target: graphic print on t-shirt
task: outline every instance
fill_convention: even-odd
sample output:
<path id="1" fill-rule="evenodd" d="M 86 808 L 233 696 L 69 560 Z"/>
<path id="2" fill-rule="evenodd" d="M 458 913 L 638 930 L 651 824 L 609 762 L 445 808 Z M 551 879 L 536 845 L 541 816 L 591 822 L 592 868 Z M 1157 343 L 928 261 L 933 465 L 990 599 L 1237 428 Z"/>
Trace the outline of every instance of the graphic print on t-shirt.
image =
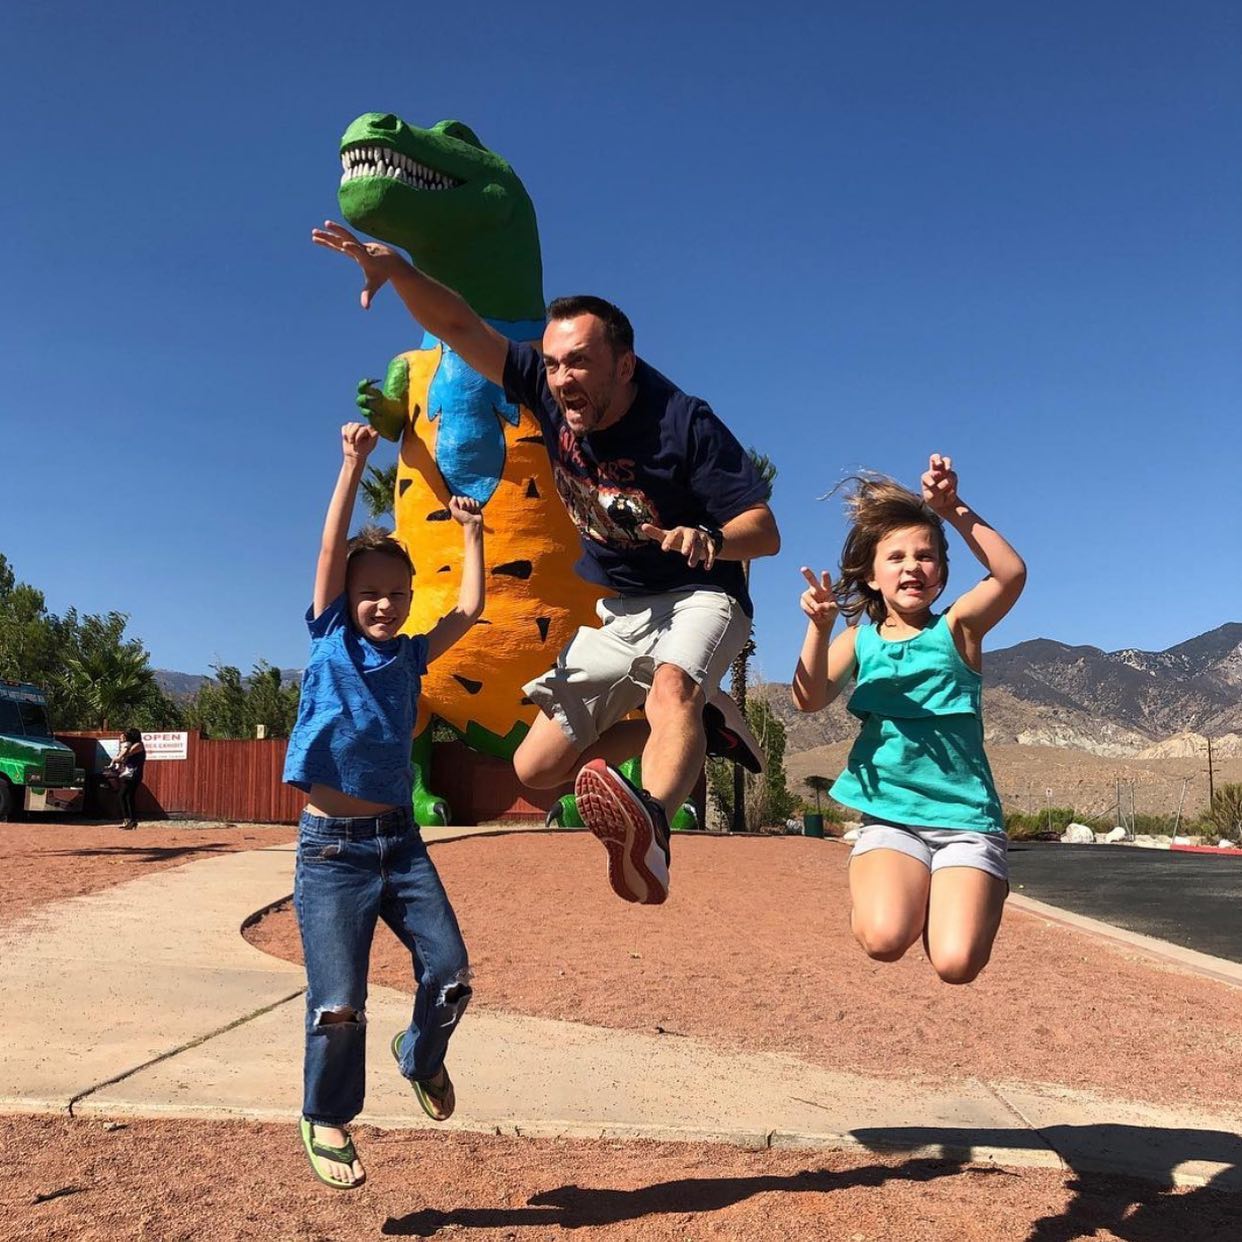
<path id="1" fill-rule="evenodd" d="M 628 459 L 594 462 L 588 459 L 578 438 L 567 428 L 562 428 L 559 436 L 560 458 L 552 467 L 557 490 L 575 526 L 586 539 L 616 547 L 631 547 L 648 542 L 640 530 L 643 524 L 660 525 L 659 513 L 651 499 L 641 488 L 627 486 L 635 477 L 635 463 Z"/>

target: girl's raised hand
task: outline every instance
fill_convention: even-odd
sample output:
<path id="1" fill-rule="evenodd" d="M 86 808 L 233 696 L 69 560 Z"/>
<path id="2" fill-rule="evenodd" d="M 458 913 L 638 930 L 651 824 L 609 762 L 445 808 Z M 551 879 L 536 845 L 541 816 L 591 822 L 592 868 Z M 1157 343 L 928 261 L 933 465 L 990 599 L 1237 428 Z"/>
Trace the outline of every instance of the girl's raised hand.
<path id="1" fill-rule="evenodd" d="M 343 455 L 347 459 L 365 460 L 375 446 L 378 440 L 378 433 L 369 424 L 352 422 L 343 425 L 341 429 Z"/>
<path id="2" fill-rule="evenodd" d="M 958 480 L 957 473 L 953 470 L 951 457 L 932 454 L 929 459 L 929 467 L 921 478 L 922 496 L 924 502 L 938 514 L 949 514 L 959 503 L 957 492 Z"/>
<path id="3" fill-rule="evenodd" d="M 818 578 L 809 567 L 803 566 L 800 571 L 809 585 L 800 598 L 800 605 L 803 612 L 817 629 L 826 632 L 832 628 L 838 612 L 838 606 L 832 591 L 831 577 L 827 571 L 822 571 Z"/>

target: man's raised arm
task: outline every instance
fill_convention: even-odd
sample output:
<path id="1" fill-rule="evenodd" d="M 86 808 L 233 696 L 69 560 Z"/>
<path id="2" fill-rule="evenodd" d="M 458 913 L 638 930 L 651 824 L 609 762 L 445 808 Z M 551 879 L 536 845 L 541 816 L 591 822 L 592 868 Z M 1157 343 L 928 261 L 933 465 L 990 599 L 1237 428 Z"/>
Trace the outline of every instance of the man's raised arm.
<path id="1" fill-rule="evenodd" d="M 390 282 L 410 313 L 424 329 L 444 342 L 478 372 L 502 387 L 508 344 L 506 338 L 489 326 L 459 294 L 415 268 L 397 251 L 381 243 L 360 241 L 338 222 L 326 221 L 322 229 L 312 230 L 312 242 L 350 257 L 362 268 L 365 280 L 360 303 L 367 310 L 374 295 L 386 283 Z"/>

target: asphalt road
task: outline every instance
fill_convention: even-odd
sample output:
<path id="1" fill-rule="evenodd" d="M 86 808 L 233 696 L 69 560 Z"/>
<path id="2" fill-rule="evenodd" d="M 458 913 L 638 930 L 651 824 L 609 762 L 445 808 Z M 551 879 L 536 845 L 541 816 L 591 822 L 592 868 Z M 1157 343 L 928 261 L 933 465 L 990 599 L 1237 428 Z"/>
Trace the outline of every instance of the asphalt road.
<path id="1" fill-rule="evenodd" d="M 1242 964 L 1242 858 L 1098 844 L 1077 846 L 1054 843 L 1013 842 L 1009 851 L 1012 891 L 1120 927 Z"/>

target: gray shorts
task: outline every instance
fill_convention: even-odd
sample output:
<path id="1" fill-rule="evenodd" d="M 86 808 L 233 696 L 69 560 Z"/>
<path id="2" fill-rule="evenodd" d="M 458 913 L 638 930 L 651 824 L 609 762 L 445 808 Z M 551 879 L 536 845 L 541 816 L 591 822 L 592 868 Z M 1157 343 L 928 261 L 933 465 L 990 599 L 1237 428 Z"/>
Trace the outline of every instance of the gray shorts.
<path id="1" fill-rule="evenodd" d="M 919 860 L 933 873 L 944 867 L 968 867 L 984 871 L 1007 883 L 1009 872 L 1007 860 L 1008 839 L 1004 833 L 942 828 L 914 827 L 876 820 L 866 820 L 863 825 L 850 857 L 878 849 L 896 850 Z"/>
<path id="2" fill-rule="evenodd" d="M 657 667 L 669 663 L 681 669 L 710 697 L 750 634 L 750 620 L 736 600 L 722 591 L 697 588 L 659 594 L 600 599 L 596 611 L 602 623 L 601 627 L 582 627 L 559 655 L 553 668 L 524 687 L 525 694 L 562 728 L 572 742 L 585 749 L 595 743 L 602 733 L 644 703 Z"/>

